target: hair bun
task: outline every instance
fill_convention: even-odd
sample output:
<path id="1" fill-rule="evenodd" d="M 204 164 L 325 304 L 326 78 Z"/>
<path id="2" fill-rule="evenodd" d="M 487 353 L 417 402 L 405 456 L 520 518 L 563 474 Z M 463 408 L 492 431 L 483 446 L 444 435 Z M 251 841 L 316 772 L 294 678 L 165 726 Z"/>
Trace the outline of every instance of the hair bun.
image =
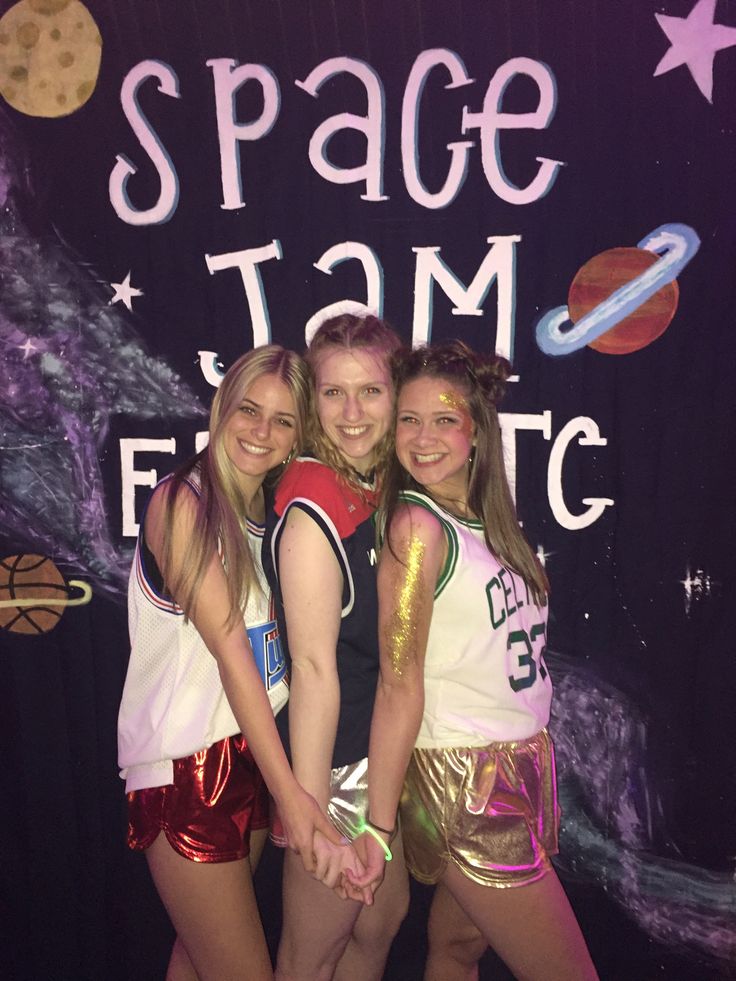
<path id="1" fill-rule="evenodd" d="M 472 388 L 494 406 L 503 398 L 507 380 L 511 373 L 511 366 L 505 358 L 494 354 L 482 354 L 475 351 L 458 338 L 442 344 L 425 345 L 415 348 L 404 347 L 394 353 L 393 374 L 397 389 L 401 388 L 404 382 L 425 374 L 455 379 L 461 384 L 470 382 Z"/>
<path id="2" fill-rule="evenodd" d="M 473 372 L 480 387 L 490 402 L 496 405 L 501 401 L 505 393 L 507 380 L 511 374 L 511 365 L 503 356 L 491 355 L 487 356 L 475 353 L 475 359 L 476 363 L 473 368 Z"/>

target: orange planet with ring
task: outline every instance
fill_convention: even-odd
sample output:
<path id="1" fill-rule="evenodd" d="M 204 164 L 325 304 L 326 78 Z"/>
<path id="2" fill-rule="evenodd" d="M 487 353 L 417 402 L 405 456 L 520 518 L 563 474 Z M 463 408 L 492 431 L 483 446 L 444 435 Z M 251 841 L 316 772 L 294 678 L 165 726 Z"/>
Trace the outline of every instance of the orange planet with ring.
<path id="1" fill-rule="evenodd" d="M 626 285 L 657 262 L 660 257 L 653 252 L 633 247 L 618 247 L 599 253 L 582 266 L 572 281 L 568 296 L 569 318 L 575 323 L 598 306 L 618 289 Z M 589 343 L 589 347 L 603 354 L 627 354 L 646 347 L 666 330 L 677 309 L 679 294 L 678 283 L 674 280 L 666 284 L 643 304 L 602 335 Z"/>

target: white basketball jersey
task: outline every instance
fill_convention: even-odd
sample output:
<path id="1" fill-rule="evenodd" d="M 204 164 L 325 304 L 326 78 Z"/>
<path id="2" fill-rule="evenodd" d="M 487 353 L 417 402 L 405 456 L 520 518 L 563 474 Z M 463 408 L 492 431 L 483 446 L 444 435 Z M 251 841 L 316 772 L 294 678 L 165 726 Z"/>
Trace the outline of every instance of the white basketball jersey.
<path id="1" fill-rule="evenodd" d="M 448 542 L 448 556 L 437 583 L 425 662 L 425 706 L 417 747 L 481 746 L 490 742 L 519 740 L 533 736 L 549 722 L 552 687 L 544 656 L 548 607 L 538 607 L 521 576 L 506 567 L 488 550 L 480 522 L 456 518 L 424 494 L 408 491 L 401 494 L 401 501 L 430 510 L 441 521 Z"/>
<path id="2" fill-rule="evenodd" d="M 129 583 L 128 604 L 131 653 L 119 714 L 118 731 L 119 763 L 127 791 L 165 785 L 173 781 L 173 760 L 188 756 L 240 731 L 222 686 L 217 663 L 191 621 L 185 621 L 182 609 L 157 589 L 143 559 L 139 537 Z M 261 588 L 251 590 L 244 617 L 254 657 L 275 713 L 285 704 L 288 697 L 287 675 L 269 589 L 262 572 L 260 554 L 264 528 L 248 522 L 248 538 Z"/>

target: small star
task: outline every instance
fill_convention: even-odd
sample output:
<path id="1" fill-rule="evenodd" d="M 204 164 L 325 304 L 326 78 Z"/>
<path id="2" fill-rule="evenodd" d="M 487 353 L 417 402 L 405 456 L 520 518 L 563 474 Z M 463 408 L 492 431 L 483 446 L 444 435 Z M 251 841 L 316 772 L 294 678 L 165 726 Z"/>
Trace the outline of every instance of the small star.
<path id="1" fill-rule="evenodd" d="M 720 585 L 701 569 L 696 569 L 692 571 L 689 564 L 686 568 L 686 575 L 685 579 L 678 581 L 683 585 L 685 593 L 685 612 L 689 615 L 693 600 L 698 600 L 704 597 L 710 597 L 713 589 Z"/>
<path id="2" fill-rule="evenodd" d="M 110 305 L 121 300 L 132 313 L 132 297 L 144 295 L 142 290 L 133 287 L 130 282 L 131 272 L 130 270 L 122 283 L 110 283 L 115 292 L 109 303 Z"/>
<path id="3" fill-rule="evenodd" d="M 666 73 L 685 63 L 699 89 L 712 105 L 713 75 L 713 64 L 716 52 L 736 45 L 736 28 L 714 23 L 716 0 L 699 0 L 686 19 L 662 14 L 655 14 L 655 18 L 671 44 L 654 71 L 655 77 Z"/>
<path id="4" fill-rule="evenodd" d="M 24 360 L 26 360 L 31 353 L 38 350 L 37 346 L 33 342 L 29 336 L 23 345 L 19 345 L 18 349 L 24 351 Z"/>
<path id="5" fill-rule="evenodd" d="M 555 553 L 549 553 L 545 551 L 542 544 L 538 544 L 536 552 L 536 555 L 540 563 L 544 567 L 546 567 L 547 560 Z"/>

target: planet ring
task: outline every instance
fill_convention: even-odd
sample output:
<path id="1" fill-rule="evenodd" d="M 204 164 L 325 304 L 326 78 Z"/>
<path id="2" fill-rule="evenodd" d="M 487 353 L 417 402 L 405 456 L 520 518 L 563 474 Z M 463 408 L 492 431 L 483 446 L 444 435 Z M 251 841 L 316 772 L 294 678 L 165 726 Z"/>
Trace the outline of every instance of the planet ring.
<path id="1" fill-rule="evenodd" d="M 4 600 L 0 600 L 0 608 L 17 608 L 57 606 L 70 607 L 84 605 L 90 601 L 92 596 L 92 590 L 88 583 L 77 580 L 69 580 L 67 585 L 81 590 L 82 595 L 74 599 L 67 599 L 47 597 L 27 597 Z"/>
<path id="2" fill-rule="evenodd" d="M 537 346 L 546 354 L 553 356 L 569 354 L 585 346 L 609 330 L 640 306 L 679 274 L 697 252 L 701 242 L 698 235 L 690 226 L 678 223 L 670 223 L 661 226 L 638 243 L 638 248 L 660 254 L 657 262 L 626 284 L 613 292 L 609 297 L 584 316 L 570 330 L 562 331 L 562 325 L 569 321 L 568 306 L 559 306 L 548 311 L 537 324 L 536 333 Z"/>

